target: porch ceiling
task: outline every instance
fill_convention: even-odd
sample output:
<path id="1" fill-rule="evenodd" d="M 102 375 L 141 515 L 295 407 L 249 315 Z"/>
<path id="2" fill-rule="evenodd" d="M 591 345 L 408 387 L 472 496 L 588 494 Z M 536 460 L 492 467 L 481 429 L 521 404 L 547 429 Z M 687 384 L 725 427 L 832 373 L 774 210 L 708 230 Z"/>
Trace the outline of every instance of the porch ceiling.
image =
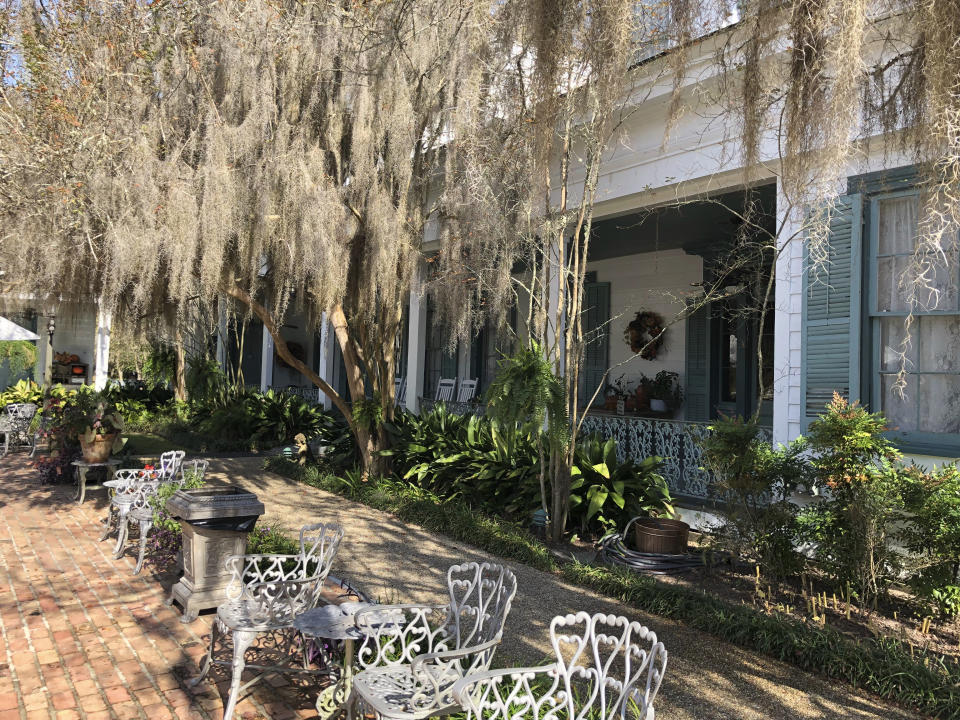
<path id="1" fill-rule="evenodd" d="M 742 213 L 745 199 L 743 190 L 714 196 L 709 200 L 690 201 L 652 209 L 642 209 L 632 213 L 593 222 L 589 259 L 593 261 L 658 250 L 682 249 L 688 253 L 703 256 L 710 256 L 724 251 L 733 242 L 739 222 L 736 213 Z M 755 188 L 760 211 L 760 222 L 769 231 L 775 231 L 776 189 L 773 184 Z"/>

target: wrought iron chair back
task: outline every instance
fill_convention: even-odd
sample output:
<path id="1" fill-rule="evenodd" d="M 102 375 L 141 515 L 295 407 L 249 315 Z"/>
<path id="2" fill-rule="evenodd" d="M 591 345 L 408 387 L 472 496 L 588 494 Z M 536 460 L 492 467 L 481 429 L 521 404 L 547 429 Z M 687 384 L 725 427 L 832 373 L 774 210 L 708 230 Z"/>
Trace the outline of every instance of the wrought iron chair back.
<path id="1" fill-rule="evenodd" d="M 209 466 L 209 460 L 205 459 L 196 459 L 184 462 L 180 466 L 178 476 L 178 485 L 183 487 L 190 478 L 202 481 Z"/>
<path id="2" fill-rule="evenodd" d="M 441 378 L 438 382 L 435 397 L 435 402 L 449 402 L 453 400 L 454 393 L 456 385 L 456 378 Z"/>
<path id="3" fill-rule="evenodd" d="M 6 409 L 10 429 L 5 438 L 4 454 L 11 446 L 30 447 L 35 447 L 35 438 L 29 431 L 31 423 L 39 407 L 33 403 L 13 403 L 6 405 Z"/>
<path id="4" fill-rule="evenodd" d="M 462 671 L 464 659 L 469 667 L 488 667 L 496 647 L 502 639 L 503 626 L 516 591 L 516 578 L 512 571 L 500 565 L 473 562 L 449 567 L 447 577 L 449 602 L 442 606 L 416 605 L 381 606 L 357 614 L 357 625 L 366 638 L 358 654 L 358 664 L 363 668 L 414 663 L 418 660 L 440 653 L 455 652 L 457 668 Z"/>
<path id="5" fill-rule="evenodd" d="M 300 534 L 300 553 L 296 555 L 232 555 L 227 558 L 226 567 L 232 573 L 226 592 L 227 599 L 245 601 L 243 605 L 246 611 L 265 623 L 282 625 L 291 622 L 296 615 L 315 607 L 319 600 L 323 584 L 331 568 L 344 533 L 343 528 L 336 524 L 319 523 L 302 527 Z"/>
<path id="6" fill-rule="evenodd" d="M 173 450 L 162 453 L 159 460 L 159 472 L 162 479 L 167 480 L 171 480 L 176 477 L 185 456 L 185 451 L 179 450 Z"/>
<path id="7" fill-rule="evenodd" d="M 555 617 L 551 624 L 551 641 L 557 660 L 551 665 L 532 668 L 511 668 L 468 675 L 454 686 L 453 695 L 467 710 L 468 719 L 503 720 L 520 717 L 542 720 L 585 720 L 592 717 L 601 720 L 653 720 L 653 703 L 665 673 L 667 652 L 654 633 L 640 623 L 618 616 L 599 614 L 592 615 L 582 612 Z"/>

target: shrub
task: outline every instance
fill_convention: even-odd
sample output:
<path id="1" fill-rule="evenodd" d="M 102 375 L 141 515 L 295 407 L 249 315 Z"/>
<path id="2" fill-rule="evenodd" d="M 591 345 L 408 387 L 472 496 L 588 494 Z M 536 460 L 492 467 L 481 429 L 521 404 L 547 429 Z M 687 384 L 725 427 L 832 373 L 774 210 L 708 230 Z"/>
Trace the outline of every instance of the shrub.
<path id="1" fill-rule="evenodd" d="M 700 442 L 705 467 L 713 473 L 714 481 L 709 488 L 712 498 L 723 505 L 722 523 L 713 529 L 715 544 L 736 556 L 759 564 L 763 571 L 778 578 L 783 578 L 797 571 L 802 566 L 795 546 L 799 530 L 797 522 L 798 507 L 791 499 L 798 489 L 809 482 L 809 466 L 802 456 L 806 446 L 802 437 L 786 447 L 776 448 L 762 438 L 759 427 L 755 420 L 723 418 L 710 427 L 710 432 Z"/>
<path id="2" fill-rule="evenodd" d="M 880 413 L 872 413 L 836 394 L 824 415 L 810 424 L 809 444 L 814 453 L 812 464 L 814 483 L 823 494 L 820 500 L 804 511 L 801 517 L 807 536 L 814 544 L 814 555 L 821 569 L 838 582 L 851 584 L 864 602 L 874 599 L 898 573 L 899 559 L 888 543 L 892 523 L 902 516 L 901 476 L 895 463 L 901 455 L 884 436 L 886 422 Z"/>
<path id="3" fill-rule="evenodd" d="M 252 394 L 245 399 L 245 406 L 255 430 L 255 438 L 274 444 L 283 444 L 291 442 L 297 433 L 303 433 L 308 440 L 316 437 L 332 426 L 332 419 L 320 406 L 310 403 L 301 397 L 271 391 L 261 394 Z"/>
<path id="4" fill-rule="evenodd" d="M 960 468 L 955 464 L 945 464 L 929 473 L 914 464 L 904 470 L 904 503 L 909 519 L 900 533 L 900 539 L 911 554 L 908 560 L 911 572 L 910 585 L 920 597 L 933 604 L 944 614 L 950 616 L 960 615 Z"/>
<path id="5" fill-rule="evenodd" d="M 393 448 L 383 453 L 393 458 L 394 470 L 401 479 L 410 481 L 443 498 L 462 496 L 467 502 L 486 508 L 489 512 L 528 514 L 537 506 L 539 462 L 536 434 L 540 430 L 529 425 L 504 424 L 478 415 L 455 415 L 441 405 L 420 415 L 400 413 L 388 430 L 393 434 Z"/>
<path id="6" fill-rule="evenodd" d="M 579 440 L 571 475 L 570 523 L 579 524 L 582 534 L 592 529 L 600 532 L 623 527 L 634 517 L 641 516 L 675 514 L 667 482 L 659 472 L 663 459 L 656 457 L 646 458 L 641 463 L 618 462 L 615 439 L 603 440 L 595 435 Z"/>

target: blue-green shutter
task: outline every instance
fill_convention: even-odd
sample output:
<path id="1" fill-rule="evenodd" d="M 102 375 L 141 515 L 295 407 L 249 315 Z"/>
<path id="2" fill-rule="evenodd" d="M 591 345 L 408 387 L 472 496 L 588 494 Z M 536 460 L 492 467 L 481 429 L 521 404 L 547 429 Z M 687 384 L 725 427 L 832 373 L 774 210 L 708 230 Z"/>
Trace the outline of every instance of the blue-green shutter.
<path id="1" fill-rule="evenodd" d="M 710 382 L 710 371 L 711 341 L 710 337 L 711 321 L 710 304 L 699 307 L 686 319 L 685 376 L 685 419 L 691 421 L 707 421 L 711 419 Z"/>
<path id="2" fill-rule="evenodd" d="M 611 288 L 609 282 L 591 282 L 584 285 L 583 333 L 585 338 L 584 355 L 579 392 L 579 400 L 581 407 L 591 398 L 599 385 L 604 382 L 604 377 L 609 365 L 609 344 L 610 296 Z M 603 402 L 604 394 L 601 390 L 597 397 L 599 402 Z"/>
<path id="3" fill-rule="evenodd" d="M 862 195 L 855 194 L 839 197 L 830 213 L 827 263 L 820 267 L 812 268 L 808 253 L 805 257 L 803 305 L 802 375 L 803 427 L 823 412 L 835 391 L 852 400 L 859 400 L 862 227 Z"/>

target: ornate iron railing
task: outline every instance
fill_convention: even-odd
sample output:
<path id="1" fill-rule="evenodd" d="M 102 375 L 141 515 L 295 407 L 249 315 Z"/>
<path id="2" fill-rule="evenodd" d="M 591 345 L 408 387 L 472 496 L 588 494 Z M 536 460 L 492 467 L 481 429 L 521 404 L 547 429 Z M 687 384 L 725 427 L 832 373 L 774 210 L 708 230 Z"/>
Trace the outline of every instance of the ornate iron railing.
<path id="1" fill-rule="evenodd" d="M 710 433 L 709 423 L 608 415 L 590 413 L 583 419 L 581 434 L 596 434 L 605 439 L 612 437 L 617 441 L 618 458 L 622 461 L 628 458 L 638 462 L 653 455 L 664 459 L 662 471 L 673 495 L 702 499 L 708 498 L 712 475 L 704 468 L 700 441 Z M 769 441 L 772 435 L 769 429 L 762 429 L 765 440 Z"/>
<path id="2" fill-rule="evenodd" d="M 708 424 L 702 423 L 594 414 L 588 414 L 583 421 L 581 434 L 596 434 L 605 439 L 613 437 L 617 442 L 618 459 L 639 461 L 652 456 L 660 456 L 664 461 L 662 472 L 668 483 L 672 494 L 697 498 L 707 498 L 712 475 L 702 467 L 702 453 L 698 442 L 709 433 Z"/>

